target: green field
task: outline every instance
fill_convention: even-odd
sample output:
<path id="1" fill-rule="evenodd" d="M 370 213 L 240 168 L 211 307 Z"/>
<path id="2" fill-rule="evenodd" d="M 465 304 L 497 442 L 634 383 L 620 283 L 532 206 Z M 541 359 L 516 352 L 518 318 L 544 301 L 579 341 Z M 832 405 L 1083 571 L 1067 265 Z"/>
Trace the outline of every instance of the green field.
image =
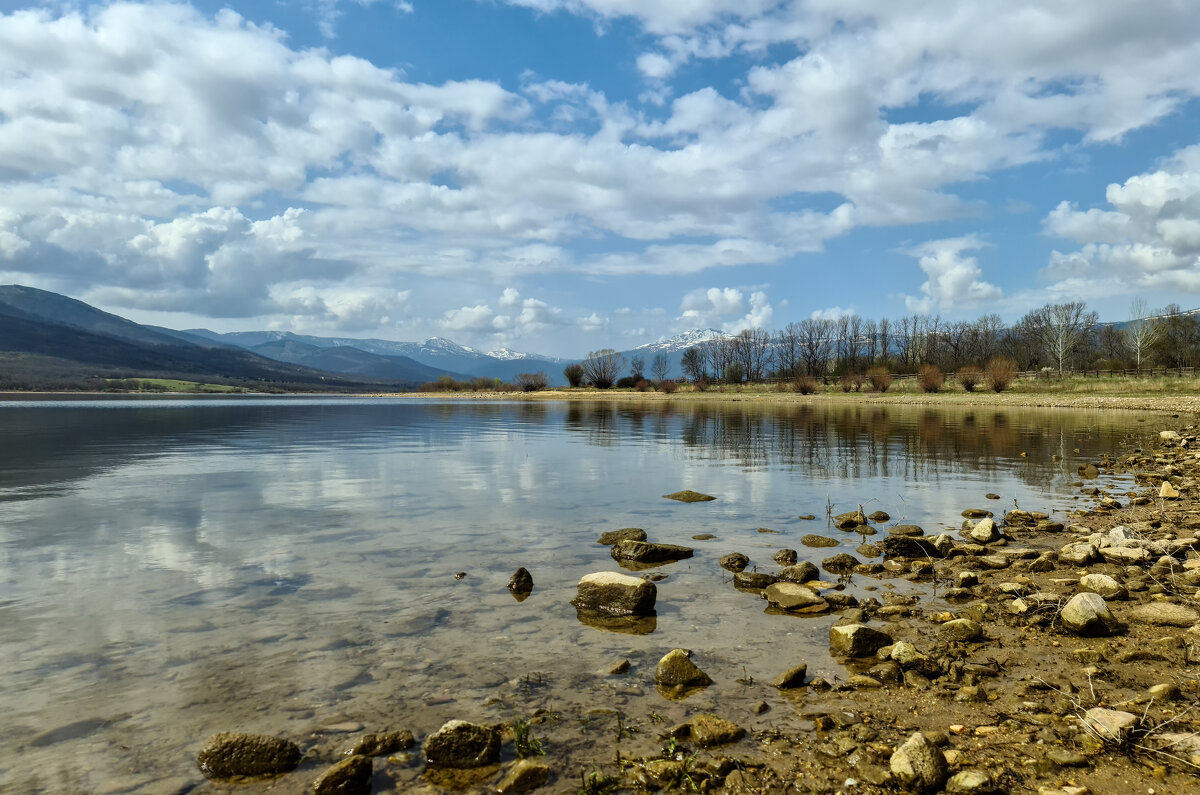
<path id="1" fill-rule="evenodd" d="M 245 388 L 225 385 L 173 379 L 140 378 L 120 379 L 110 378 L 106 380 L 111 389 L 132 392 L 212 393 L 236 393 L 247 392 Z"/>

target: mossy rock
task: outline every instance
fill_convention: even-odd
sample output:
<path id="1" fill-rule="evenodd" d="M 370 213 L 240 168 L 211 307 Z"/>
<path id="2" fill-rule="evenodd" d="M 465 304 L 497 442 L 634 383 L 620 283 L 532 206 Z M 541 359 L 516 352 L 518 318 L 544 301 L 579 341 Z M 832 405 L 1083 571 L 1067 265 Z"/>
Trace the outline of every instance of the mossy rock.
<path id="1" fill-rule="evenodd" d="M 300 763 L 302 756 L 300 749 L 294 742 L 275 737 L 235 732 L 223 732 L 211 736 L 197 756 L 198 767 L 205 776 L 211 779 L 226 779 L 236 777 L 267 777 L 281 775 L 295 769 Z"/>
<path id="2" fill-rule="evenodd" d="M 686 503 L 704 502 L 717 500 L 714 496 L 704 494 L 691 490 L 684 490 L 667 495 L 663 495 L 665 499 L 670 499 Z"/>

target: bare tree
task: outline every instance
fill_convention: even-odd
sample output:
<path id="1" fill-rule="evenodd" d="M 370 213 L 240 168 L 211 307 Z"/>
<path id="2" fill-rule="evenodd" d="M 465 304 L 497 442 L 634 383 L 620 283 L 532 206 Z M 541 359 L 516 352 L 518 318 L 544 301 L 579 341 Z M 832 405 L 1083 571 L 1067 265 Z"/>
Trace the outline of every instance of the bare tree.
<path id="1" fill-rule="evenodd" d="M 1125 330 L 1125 334 L 1128 347 L 1134 355 L 1137 369 L 1141 369 L 1143 355 L 1149 351 L 1161 335 L 1162 327 L 1152 315 L 1144 298 L 1133 299 L 1130 309 L 1130 318 Z"/>
<path id="2" fill-rule="evenodd" d="M 800 348 L 806 372 L 815 377 L 820 377 L 824 380 L 826 376 L 826 365 L 831 344 L 832 321 L 809 318 L 800 322 L 797 329 L 800 340 Z"/>
<path id="3" fill-rule="evenodd" d="M 707 375 L 705 361 L 704 348 L 701 346 L 693 346 L 684 351 L 681 360 L 681 367 L 684 375 L 694 381 L 698 380 Z"/>
<path id="4" fill-rule="evenodd" d="M 636 380 L 642 380 L 645 367 L 645 360 L 643 356 L 635 355 L 630 359 L 630 375 Z"/>
<path id="5" fill-rule="evenodd" d="M 651 371 L 656 381 L 660 382 L 666 380 L 670 374 L 671 366 L 669 358 L 665 353 L 659 352 L 654 355 L 651 364 Z"/>
<path id="6" fill-rule="evenodd" d="M 1061 304 L 1047 305 L 1026 314 L 1021 324 L 1029 335 L 1056 364 L 1060 377 L 1069 366 L 1073 357 L 1089 336 L 1098 319 L 1096 313 L 1087 311 L 1085 302 L 1080 301 Z"/>
<path id="7" fill-rule="evenodd" d="M 892 339 L 891 334 L 892 328 L 890 320 L 884 316 L 879 323 L 879 357 L 885 366 L 888 362 L 891 352 Z"/>
<path id="8" fill-rule="evenodd" d="M 858 314 L 849 315 L 847 326 L 848 342 L 847 348 L 848 364 L 848 371 L 853 372 L 858 370 L 858 361 L 863 345 L 863 320 Z"/>
<path id="9" fill-rule="evenodd" d="M 800 327 L 798 323 L 792 322 L 777 334 L 775 345 L 775 355 L 780 376 L 789 379 L 799 375 L 802 364 L 800 341 Z"/>
<path id="10" fill-rule="evenodd" d="M 873 365 L 878 357 L 879 327 L 875 320 L 867 320 L 863 326 L 862 332 L 865 344 L 864 351 L 867 366 Z"/>
<path id="11" fill-rule="evenodd" d="M 611 348 L 607 348 L 596 351 L 589 352 L 582 362 L 585 381 L 601 389 L 607 389 L 615 382 L 625 364 L 625 357 Z"/>

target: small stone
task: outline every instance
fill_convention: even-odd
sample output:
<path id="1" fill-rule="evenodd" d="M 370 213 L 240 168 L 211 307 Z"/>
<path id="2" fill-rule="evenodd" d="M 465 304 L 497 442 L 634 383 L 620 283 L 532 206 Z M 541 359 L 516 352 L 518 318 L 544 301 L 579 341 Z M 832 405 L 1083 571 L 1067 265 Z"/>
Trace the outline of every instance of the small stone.
<path id="1" fill-rule="evenodd" d="M 816 612 L 818 608 L 827 609 L 829 604 L 818 594 L 810 588 L 791 582 L 777 582 L 765 588 L 764 594 L 769 604 L 784 610 L 793 611 L 805 611 Z"/>
<path id="2" fill-rule="evenodd" d="M 691 490 L 683 490 L 667 495 L 663 495 L 664 498 L 687 503 L 710 501 L 716 500 L 716 497 L 704 494 Z"/>
<path id="3" fill-rule="evenodd" d="M 313 788 L 315 795 L 369 795 L 372 791 L 372 761 L 369 757 L 361 755 L 352 755 L 338 762 L 323 772 L 314 783 Z"/>
<path id="4" fill-rule="evenodd" d="M 773 556 L 774 561 L 781 566 L 785 567 L 795 565 L 798 559 L 798 554 L 796 550 L 784 548 L 777 551 Z"/>
<path id="5" fill-rule="evenodd" d="M 997 500 L 1001 499 L 1001 495 L 994 493 L 989 493 L 985 495 L 985 499 L 993 500 Z"/>
<path id="6" fill-rule="evenodd" d="M 1047 759 L 1055 765 L 1065 767 L 1079 767 L 1086 766 L 1088 761 L 1087 757 L 1077 752 L 1066 749 L 1054 749 L 1047 753 Z"/>
<path id="7" fill-rule="evenodd" d="M 410 731 L 403 730 L 377 734 L 366 734 L 361 737 L 346 751 L 346 755 L 382 756 L 409 749 L 415 745 L 415 739 Z"/>
<path id="8" fill-rule="evenodd" d="M 521 566 L 512 576 L 507 584 L 508 589 L 515 593 L 529 593 L 533 590 L 534 584 L 533 580 L 527 569 Z"/>
<path id="9" fill-rule="evenodd" d="M 1087 636 L 1110 635 L 1120 630 L 1120 624 L 1109 610 L 1104 600 L 1100 595 L 1089 592 L 1083 592 L 1072 597 L 1060 612 L 1060 619 L 1066 629 L 1077 634 Z"/>
<path id="10" fill-rule="evenodd" d="M 461 720 L 452 720 L 447 722 L 436 732 L 428 737 L 424 744 L 424 755 L 428 764 L 436 767 L 457 768 L 472 768 L 484 766 L 499 761 L 500 733 L 497 728 L 475 724 Z"/>
<path id="11" fill-rule="evenodd" d="M 1096 707 L 1088 710 L 1085 714 L 1083 720 L 1084 726 L 1102 740 L 1119 743 L 1123 741 L 1130 730 L 1139 724 L 1139 720 L 1137 715 L 1127 712 Z"/>
<path id="12" fill-rule="evenodd" d="M 848 677 L 847 684 L 856 689 L 872 689 L 882 687 L 882 682 L 870 676 L 859 674 Z"/>
<path id="13" fill-rule="evenodd" d="M 1000 535 L 994 520 L 990 517 L 982 519 L 975 524 L 967 527 L 963 530 L 962 535 L 966 538 L 976 543 L 983 544 L 991 543 L 999 539 Z"/>
<path id="14" fill-rule="evenodd" d="M 839 554 L 826 559 L 822 561 L 822 567 L 827 571 L 834 573 L 845 573 L 851 571 L 855 567 L 861 564 L 861 561 L 847 553 L 839 553 Z"/>
<path id="15" fill-rule="evenodd" d="M 608 546 L 612 546 L 620 541 L 627 540 L 645 541 L 647 537 L 645 530 L 638 528 L 625 528 L 618 530 L 604 532 L 598 540 L 598 543 Z"/>
<path id="16" fill-rule="evenodd" d="M 783 689 L 792 689 L 804 686 L 807 675 L 807 664 L 802 664 L 789 669 L 776 678 L 772 683 L 776 688 Z"/>
<path id="17" fill-rule="evenodd" d="M 972 571 L 962 571 L 957 574 L 957 585 L 961 588 L 968 588 L 976 586 L 979 584 L 979 578 L 977 573 Z"/>
<path id="18" fill-rule="evenodd" d="M 529 759 L 520 759 L 511 766 L 505 776 L 497 786 L 497 792 L 507 795 L 509 793 L 523 793 L 531 791 L 546 784 L 549 779 L 549 767 L 544 763 Z"/>
<path id="19" fill-rule="evenodd" d="M 1200 621 L 1200 612 L 1188 607 L 1167 602 L 1152 602 L 1136 606 L 1129 614 L 1131 620 L 1146 624 L 1185 628 L 1190 627 Z"/>
<path id="20" fill-rule="evenodd" d="M 693 557 L 694 549 L 677 545 L 656 543 L 643 541 L 623 540 L 612 546 L 610 553 L 614 560 L 623 561 L 631 561 L 637 563 L 658 563 L 671 562 Z"/>
<path id="21" fill-rule="evenodd" d="M 812 534 L 806 534 L 801 539 L 801 543 L 807 547 L 820 548 L 835 547 L 839 545 L 840 541 L 829 537 Z"/>
<path id="22" fill-rule="evenodd" d="M 1089 542 L 1076 542 L 1065 545 L 1059 552 L 1059 561 L 1074 566 L 1087 565 L 1095 560 L 1097 556 L 1097 546 Z"/>
<path id="23" fill-rule="evenodd" d="M 1179 686 L 1173 683 L 1155 684 L 1148 689 L 1148 695 L 1153 699 L 1160 702 L 1167 701 L 1182 700 L 1182 692 Z"/>
<path id="24" fill-rule="evenodd" d="M 1182 494 L 1168 481 L 1163 481 L 1160 487 L 1158 498 L 1165 499 L 1178 499 Z"/>
<path id="25" fill-rule="evenodd" d="M 786 567 L 780 570 L 778 574 L 778 579 L 785 581 L 802 584 L 811 581 L 819 579 L 820 575 L 816 566 L 810 562 L 806 561 L 800 564 Z"/>
<path id="26" fill-rule="evenodd" d="M 1097 593 L 1106 600 L 1122 600 L 1128 598 L 1128 591 L 1125 587 L 1108 575 L 1097 573 L 1092 573 L 1081 578 L 1080 586 L 1083 590 Z"/>
<path id="27" fill-rule="evenodd" d="M 887 521 L 891 518 L 889 514 L 881 510 L 877 510 L 870 514 L 868 518 L 871 522 L 879 523 Z"/>
<path id="28" fill-rule="evenodd" d="M 869 524 L 867 518 L 861 509 L 859 510 L 840 514 L 833 517 L 834 523 L 839 529 L 851 529 L 857 526 Z"/>
<path id="29" fill-rule="evenodd" d="M 942 624 L 938 631 L 938 635 L 940 639 L 952 642 L 969 642 L 977 640 L 982 637 L 983 631 L 981 626 L 976 622 L 966 618 L 960 618 Z"/>
<path id="30" fill-rule="evenodd" d="M 893 536 L 904 537 L 919 537 L 924 535 L 924 530 L 919 526 L 911 524 L 902 524 L 889 528 L 889 534 Z"/>
<path id="31" fill-rule="evenodd" d="M 734 552 L 721 557 L 718 562 L 721 567 L 732 572 L 738 572 L 742 571 L 749 565 L 750 561 L 748 557 L 741 553 Z"/>
<path id="32" fill-rule="evenodd" d="M 571 603 L 578 608 L 587 608 L 625 615 L 649 615 L 653 613 L 656 596 L 656 585 L 640 578 L 612 572 L 598 572 L 586 575 L 579 581 L 577 598 Z"/>
<path id="33" fill-rule="evenodd" d="M 831 650 L 836 654 L 858 658 L 872 655 L 879 649 L 892 643 L 892 638 L 883 632 L 862 624 L 849 624 L 830 627 L 829 634 Z"/>
<path id="34" fill-rule="evenodd" d="M 233 732 L 225 732 L 211 735 L 197 757 L 198 768 L 209 779 L 223 779 L 235 777 L 258 777 L 275 776 L 291 771 L 299 765 L 302 756 L 299 748 L 294 742 L 276 737 Z"/>
<path id="35" fill-rule="evenodd" d="M 656 683 L 668 687 L 703 687 L 712 684 L 712 680 L 697 666 L 691 660 L 691 650 L 675 649 L 666 654 L 659 662 L 656 668 L 655 675 Z"/>
<path id="36" fill-rule="evenodd" d="M 920 791 L 932 791 L 941 788 L 948 775 L 948 768 L 941 750 L 935 746 L 920 732 L 916 732 L 893 753 L 890 759 L 890 769 L 893 775 L 903 786 Z"/>
<path id="37" fill-rule="evenodd" d="M 778 577 L 762 572 L 754 572 L 742 571 L 734 574 L 733 580 L 735 587 L 750 589 L 763 589 L 778 581 Z"/>
<path id="38" fill-rule="evenodd" d="M 622 659 L 611 665 L 606 672 L 609 675 L 622 675 L 628 673 L 631 668 L 631 662 L 627 659 Z"/>
<path id="39" fill-rule="evenodd" d="M 973 769 L 959 771 L 946 782 L 945 792 L 959 795 L 978 794 L 992 791 L 992 783 L 988 774 L 984 771 Z"/>
<path id="40" fill-rule="evenodd" d="M 715 716 L 702 714 L 697 716 L 690 721 L 690 733 L 692 741 L 697 745 L 704 748 L 732 743 L 742 738 L 746 733 L 744 729 L 731 722 Z"/>

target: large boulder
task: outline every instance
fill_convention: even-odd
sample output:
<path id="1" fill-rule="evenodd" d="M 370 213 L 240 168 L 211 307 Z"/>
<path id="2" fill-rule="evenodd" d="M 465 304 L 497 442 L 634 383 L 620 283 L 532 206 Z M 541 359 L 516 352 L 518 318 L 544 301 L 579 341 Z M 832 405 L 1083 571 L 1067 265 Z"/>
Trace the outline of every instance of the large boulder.
<path id="1" fill-rule="evenodd" d="M 1104 599 L 1098 594 L 1090 592 L 1081 592 L 1072 597 L 1060 612 L 1060 619 L 1065 629 L 1077 634 L 1087 636 L 1104 636 L 1114 634 L 1120 630 L 1121 625 L 1110 611 Z"/>
<path id="2" fill-rule="evenodd" d="M 499 762 L 500 732 L 497 728 L 475 724 L 461 720 L 450 720 L 436 732 L 427 738 L 424 745 L 424 753 L 427 764 L 435 767 L 456 768 L 475 768 Z"/>
<path id="3" fill-rule="evenodd" d="M 210 736 L 197 758 L 198 767 L 205 776 L 211 779 L 224 779 L 236 777 L 262 777 L 275 776 L 289 772 L 298 766 L 302 757 L 299 747 L 292 741 L 275 737 L 236 732 L 223 732 Z"/>
<path id="4" fill-rule="evenodd" d="M 618 542 L 612 546 L 611 555 L 615 560 L 649 564 L 670 562 L 693 557 L 694 549 L 681 546 L 626 539 Z"/>
<path id="5" fill-rule="evenodd" d="M 948 767 L 943 752 L 920 732 L 916 732 L 897 748 L 890 758 L 890 769 L 896 780 L 904 787 L 921 792 L 935 791 L 941 788 L 949 773 Z"/>
<path id="6" fill-rule="evenodd" d="M 655 675 L 656 683 L 668 688 L 680 688 L 703 687 L 712 684 L 712 679 L 691 661 L 691 651 L 683 649 L 674 649 L 661 658 L 656 668 Z"/>
<path id="7" fill-rule="evenodd" d="M 807 587 L 791 582 L 779 582 L 766 587 L 764 595 L 770 605 L 789 611 L 820 612 L 828 609 L 829 605 L 819 594 Z"/>
<path id="8" fill-rule="evenodd" d="M 649 615 L 653 613 L 656 599 L 656 586 L 651 582 L 640 578 L 613 572 L 596 572 L 584 576 L 578 584 L 577 596 L 571 603 L 578 608 L 596 610 L 621 615 Z"/>
<path id="9" fill-rule="evenodd" d="M 892 643 L 892 638 L 887 634 L 881 631 L 862 624 L 844 624 L 831 627 L 829 633 L 831 651 L 835 654 L 855 658 L 866 657 L 872 655 L 879 649 Z"/>
<path id="10" fill-rule="evenodd" d="M 372 761 L 368 756 L 352 755 L 338 762 L 323 772 L 313 785 L 314 795 L 369 795 L 372 791 Z"/>
<path id="11" fill-rule="evenodd" d="M 993 518 L 988 517 L 982 519 L 973 525 L 969 525 L 962 531 L 962 535 L 969 540 L 979 544 L 988 544 L 1000 539 L 1000 533 Z"/>

